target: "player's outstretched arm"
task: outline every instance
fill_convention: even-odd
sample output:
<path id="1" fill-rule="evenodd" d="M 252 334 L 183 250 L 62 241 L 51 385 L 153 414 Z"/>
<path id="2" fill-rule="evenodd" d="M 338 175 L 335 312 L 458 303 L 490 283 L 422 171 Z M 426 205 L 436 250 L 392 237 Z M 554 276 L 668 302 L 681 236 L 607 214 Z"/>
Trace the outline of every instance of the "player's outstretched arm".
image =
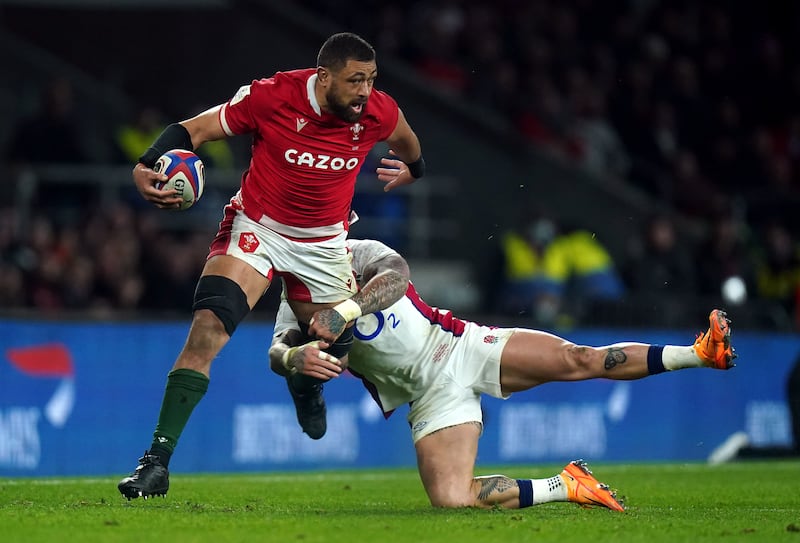
<path id="1" fill-rule="evenodd" d="M 405 259 L 399 255 L 390 255 L 367 266 L 362 276 L 363 285 L 360 291 L 349 299 L 331 308 L 327 308 L 316 312 L 309 323 L 309 335 L 333 342 L 342 333 L 349 322 L 353 321 L 361 315 L 373 313 L 387 308 L 399 300 L 405 293 L 408 287 L 410 273 L 408 265 Z"/>

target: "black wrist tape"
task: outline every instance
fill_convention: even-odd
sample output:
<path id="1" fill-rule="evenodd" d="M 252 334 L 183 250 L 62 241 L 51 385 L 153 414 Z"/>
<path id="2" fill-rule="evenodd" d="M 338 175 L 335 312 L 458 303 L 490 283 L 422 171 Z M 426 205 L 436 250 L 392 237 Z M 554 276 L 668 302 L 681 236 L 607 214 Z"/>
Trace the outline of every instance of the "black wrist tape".
<path id="1" fill-rule="evenodd" d="M 424 159 L 421 154 L 420 157 L 415 161 L 407 164 L 408 170 L 413 178 L 418 179 L 424 176 L 425 172 L 425 163 Z"/>
<path id="2" fill-rule="evenodd" d="M 191 136 L 184 126 L 178 123 L 173 123 L 166 127 L 160 135 L 138 160 L 141 163 L 149 168 L 153 168 L 160 157 L 166 152 L 175 149 L 181 149 L 193 151 Z"/>

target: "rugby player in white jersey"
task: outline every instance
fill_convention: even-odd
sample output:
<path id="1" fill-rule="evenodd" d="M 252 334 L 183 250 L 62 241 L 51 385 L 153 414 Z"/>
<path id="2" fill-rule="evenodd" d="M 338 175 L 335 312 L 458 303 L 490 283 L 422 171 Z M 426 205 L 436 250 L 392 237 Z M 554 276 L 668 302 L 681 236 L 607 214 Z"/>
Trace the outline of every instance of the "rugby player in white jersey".
<path id="1" fill-rule="evenodd" d="M 568 463 L 562 472 L 546 479 L 514 479 L 501 475 L 474 477 L 478 441 L 482 431 L 481 393 L 502 399 L 551 381 L 575 381 L 597 378 L 631 380 L 678 369 L 708 367 L 725 370 L 733 366 L 734 351 L 730 343 L 730 323 L 724 311 L 716 309 L 709 313 L 710 328 L 691 345 L 682 346 L 621 343 L 600 347 L 580 346 L 549 333 L 521 328 L 494 328 L 455 318 L 450 311 L 429 307 L 415 291 L 405 259 L 385 245 L 375 240 L 348 240 L 353 256 L 353 272 L 362 290 L 350 299 L 359 305 L 363 315 L 356 320 L 355 341 L 347 357 L 340 360 L 318 349 L 326 345 L 303 336 L 287 303 L 280 305 L 269 355 L 271 368 L 280 375 L 303 374 L 322 379 L 336 378 L 345 367 L 363 380 L 386 415 L 403 404 L 411 404 L 408 420 L 416 450 L 420 477 L 432 504 L 439 507 L 495 507 L 519 508 L 554 501 L 568 501 L 588 506 L 603 506 L 620 512 L 624 509 L 613 492 L 594 478 L 582 460 Z"/>
<path id="2" fill-rule="evenodd" d="M 320 308 L 338 308 L 315 317 L 309 327 L 310 336 L 326 340 L 331 354 L 344 356 L 352 343 L 352 331 L 343 325 L 358 316 L 346 301 L 356 292 L 346 242 L 356 178 L 368 152 L 380 141 L 386 141 L 394 157 L 383 159 L 376 172 L 386 191 L 422 178 L 425 170 L 420 144 L 393 97 L 373 87 L 377 74 L 376 54 L 371 45 L 353 33 L 337 33 L 328 38 L 319 50 L 316 68 L 280 72 L 241 87 L 231 99 L 190 119 L 168 126 L 133 168 L 133 179 L 142 197 L 161 208 L 177 209 L 180 199 L 174 190 L 162 191 L 154 186 L 167 178 L 151 169 L 163 153 L 174 148 L 193 150 L 207 141 L 248 134 L 252 136 L 252 161 L 242 177 L 241 188 L 226 207 L 196 289 L 190 331 L 169 376 L 151 444 L 133 473 L 119 482 L 118 489 L 127 499 L 166 494 L 169 487 L 168 463 L 192 411 L 207 391 L 211 364 L 239 324 L 267 290 L 275 276 L 282 279 L 292 308 L 301 323 L 309 323 Z M 299 374 L 288 380 L 299 415 L 309 436 L 319 439 L 325 432 L 325 414 L 319 382 Z"/>

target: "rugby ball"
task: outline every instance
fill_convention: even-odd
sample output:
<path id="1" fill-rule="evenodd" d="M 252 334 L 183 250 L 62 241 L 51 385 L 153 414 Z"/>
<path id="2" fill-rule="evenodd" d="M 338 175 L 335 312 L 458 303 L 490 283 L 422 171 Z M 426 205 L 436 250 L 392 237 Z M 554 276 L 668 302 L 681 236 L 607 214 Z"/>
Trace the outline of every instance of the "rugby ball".
<path id="1" fill-rule="evenodd" d="M 174 189 L 178 191 L 178 195 L 184 199 L 180 207 L 181 211 L 190 208 L 199 200 L 203 192 L 205 180 L 204 166 L 200 158 L 193 152 L 179 149 L 174 149 L 163 154 L 156 163 L 153 170 L 158 173 L 163 173 L 169 178 L 165 181 L 156 183 L 156 188 L 160 190 Z"/>

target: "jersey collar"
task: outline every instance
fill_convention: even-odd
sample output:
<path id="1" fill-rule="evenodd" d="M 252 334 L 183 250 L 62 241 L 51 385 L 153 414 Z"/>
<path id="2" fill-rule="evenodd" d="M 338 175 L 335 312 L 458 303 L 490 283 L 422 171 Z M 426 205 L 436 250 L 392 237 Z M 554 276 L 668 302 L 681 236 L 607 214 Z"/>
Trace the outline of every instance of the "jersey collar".
<path id="1" fill-rule="evenodd" d="M 318 75 L 315 73 L 308 78 L 307 83 L 307 94 L 309 102 L 314 111 L 320 116 L 322 116 L 321 108 L 317 100 L 315 92 L 315 86 L 317 81 Z"/>

